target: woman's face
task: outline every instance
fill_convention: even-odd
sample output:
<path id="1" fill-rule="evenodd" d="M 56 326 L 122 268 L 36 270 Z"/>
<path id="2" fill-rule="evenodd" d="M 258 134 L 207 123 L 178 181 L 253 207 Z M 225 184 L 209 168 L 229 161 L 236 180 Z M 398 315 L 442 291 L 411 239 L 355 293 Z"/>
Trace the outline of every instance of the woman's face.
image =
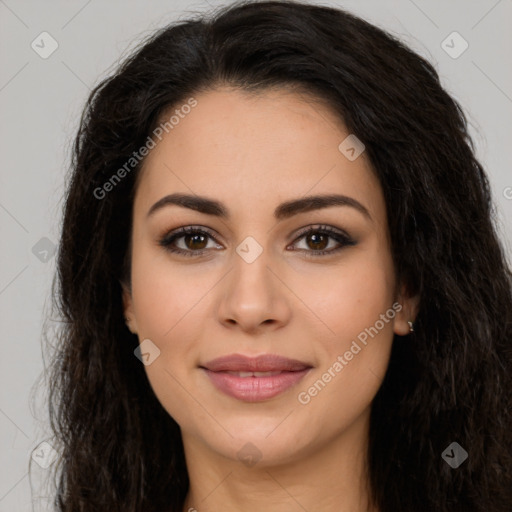
<path id="1" fill-rule="evenodd" d="M 404 335 L 408 333 L 407 321 L 415 317 L 411 300 L 395 293 L 395 281 L 383 193 L 364 152 L 354 160 L 359 148 L 349 139 L 339 148 L 349 134 L 328 108 L 300 94 L 273 91 L 252 97 L 237 90 L 221 89 L 195 96 L 197 104 L 169 130 L 147 156 L 134 201 L 132 243 L 131 292 L 124 291 L 125 310 L 131 330 L 137 332 L 148 364 L 144 367 L 152 387 L 162 405 L 181 427 L 186 453 L 206 453 L 234 460 L 252 460 L 271 465 L 318 453 L 352 431 L 364 436 L 371 403 L 386 372 L 394 333 Z M 180 205 L 172 202 L 174 193 L 190 197 Z M 182 227 L 191 231 L 171 238 Z M 339 195 L 337 202 L 321 199 Z"/>

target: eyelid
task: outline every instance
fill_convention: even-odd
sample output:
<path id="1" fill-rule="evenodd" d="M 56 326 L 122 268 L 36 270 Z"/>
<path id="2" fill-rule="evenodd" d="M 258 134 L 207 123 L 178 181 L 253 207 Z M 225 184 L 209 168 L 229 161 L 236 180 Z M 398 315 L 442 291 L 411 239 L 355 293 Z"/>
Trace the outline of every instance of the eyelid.
<path id="1" fill-rule="evenodd" d="M 303 228 L 296 233 L 292 241 L 293 245 L 310 233 L 318 233 L 327 235 L 330 238 L 336 241 L 338 247 L 320 250 L 293 249 L 302 253 L 307 258 L 313 259 L 318 259 L 324 256 L 328 256 L 336 254 L 349 247 L 356 245 L 357 241 L 344 230 L 329 225 L 321 224 L 312 224 Z"/>
<path id="2" fill-rule="evenodd" d="M 191 233 L 194 234 L 204 234 L 211 238 L 215 243 L 221 245 L 216 236 L 211 229 L 200 225 L 185 225 L 187 226 L 182 226 L 165 233 L 165 234 L 158 239 L 158 244 L 162 246 L 166 249 L 170 251 L 171 250 L 167 248 L 170 246 L 171 241 L 173 242 Z M 198 254 L 207 250 L 206 249 L 195 251 L 183 251 Z M 180 252 L 177 249 L 176 252 Z"/>
<path id="3" fill-rule="evenodd" d="M 294 234 L 291 240 L 295 241 L 298 239 L 311 232 L 325 232 L 329 234 L 336 234 L 345 238 L 351 241 L 351 236 L 343 230 L 329 225 L 315 223 L 304 227 Z"/>
<path id="4" fill-rule="evenodd" d="M 327 254 L 333 254 L 347 247 L 355 245 L 357 242 L 348 233 L 341 229 L 329 225 L 321 224 L 313 224 L 304 227 L 292 235 L 287 247 L 291 244 L 295 243 L 311 232 L 325 234 L 331 238 L 335 239 L 340 246 L 334 249 L 318 250 L 292 249 L 304 253 L 311 257 Z M 222 245 L 218 240 L 211 229 L 200 225 L 187 225 L 172 230 L 161 237 L 158 242 L 168 252 L 190 256 L 200 256 L 207 252 L 211 251 L 211 249 L 187 250 L 176 248 L 171 248 L 171 244 L 190 233 L 197 234 L 204 234 L 211 238 L 217 245 Z"/>

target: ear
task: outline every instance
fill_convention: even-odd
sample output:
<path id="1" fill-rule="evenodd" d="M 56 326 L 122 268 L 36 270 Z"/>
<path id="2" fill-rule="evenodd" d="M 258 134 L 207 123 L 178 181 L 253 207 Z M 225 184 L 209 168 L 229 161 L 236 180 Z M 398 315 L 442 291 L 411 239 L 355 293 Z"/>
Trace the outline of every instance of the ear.
<path id="1" fill-rule="evenodd" d="M 132 296 L 130 287 L 125 283 L 121 281 L 122 291 L 123 309 L 126 322 L 128 328 L 133 334 L 137 334 L 137 325 L 136 318 L 134 312 Z"/>
<path id="2" fill-rule="evenodd" d="M 410 296 L 406 286 L 403 284 L 396 300 L 402 307 L 396 314 L 394 321 L 394 330 L 395 334 L 402 336 L 408 335 L 410 332 L 410 326 L 408 322 L 414 322 L 418 313 L 419 307 L 419 295 Z"/>

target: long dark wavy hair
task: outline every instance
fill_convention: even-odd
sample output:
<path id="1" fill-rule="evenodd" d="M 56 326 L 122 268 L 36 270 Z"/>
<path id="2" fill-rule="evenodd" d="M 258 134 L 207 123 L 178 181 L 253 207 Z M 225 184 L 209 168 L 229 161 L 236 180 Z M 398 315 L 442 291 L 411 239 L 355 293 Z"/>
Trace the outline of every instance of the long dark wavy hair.
<path id="1" fill-rule="evenodd" d="M 146 141 L 166 111 L 193 96 L 225 84 L 248 91 L 295 87 L 327 102 L 349 130 L 363 142 L 385 196 L 396 277 L 421 298 L 413 335 L 395 337 L 388 371 L 372 405 L 368 458 L 371 499 L 381 512 L 510 512 L 512 505 L 512 276 L 497 230 L 489 182 L 476 154 L 461 107 L 443 88 L 433 66 L 388 33 L 343 10 L 297 2 L 239 2 L 171 24 L 151 34 L 121 64 L 115 72 L 92 90 L 83 112 L 73 149 L 54 284 L 55 307 L 62 322 L 51 370 L 49 404 L 51 427 L 61 456 L 53 468 L 56 493 L 54 503 L 60 512 L 181 512 L 189 484 L 179 426 L 162 407 L 151 388 L 142 364 L 133 354 L 139 342 L 124 322 L 121 283 L 129 283 L 131 220 L 138 165 L 100 199 L 94 194 Z M 453 441 L 468 451 L 468 459 L 455 470 L 441 456 Z"/>

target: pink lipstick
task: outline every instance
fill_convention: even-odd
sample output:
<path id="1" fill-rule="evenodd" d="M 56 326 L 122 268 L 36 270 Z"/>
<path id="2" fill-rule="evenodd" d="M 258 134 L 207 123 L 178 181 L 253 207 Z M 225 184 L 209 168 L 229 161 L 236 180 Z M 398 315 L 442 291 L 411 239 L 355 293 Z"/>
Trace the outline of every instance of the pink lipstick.
<path id="1" fill-rule="evenodd" d="M 276 355 L 268 354 L 255 357 L 249 357 L 239 354 L 233 354 L 212 360 L 200 366 L 205 372 L 217 389 L 231 397 L 248 402 L 255 402 L 269 399 L 287 390 L 298 383 L 308 372 L 313 367 L 306 363 Z"/>

